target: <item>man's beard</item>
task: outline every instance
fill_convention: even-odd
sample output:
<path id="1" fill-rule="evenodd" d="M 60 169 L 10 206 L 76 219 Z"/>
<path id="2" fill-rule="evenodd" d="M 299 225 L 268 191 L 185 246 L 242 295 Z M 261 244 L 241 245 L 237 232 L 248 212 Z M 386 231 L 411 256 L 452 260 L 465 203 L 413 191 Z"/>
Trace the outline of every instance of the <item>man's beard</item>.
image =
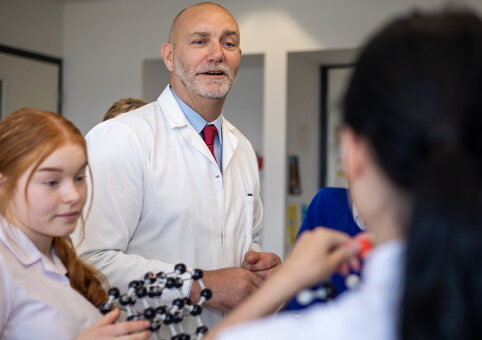
<path id="1" fill-rule="evenodd" d="M 209 98 L 224 98 L 228 93 L 234 84 L 237 71 L 237 69 L 233 71 L 229 67 L 224 64 L 220 63 L 217 64 L 213 63 L 190 71 L 188 67 L 178 58 L 174 58 L 173 65 L 174 69 L 174 73 L 181 81 L 186 88 L 192 88 L 196 94 L 202 97 Z M 225 76 L 221 79 L 202 80 L 195 75 L 198 75 L 214 69 L 223 72 Z"/>

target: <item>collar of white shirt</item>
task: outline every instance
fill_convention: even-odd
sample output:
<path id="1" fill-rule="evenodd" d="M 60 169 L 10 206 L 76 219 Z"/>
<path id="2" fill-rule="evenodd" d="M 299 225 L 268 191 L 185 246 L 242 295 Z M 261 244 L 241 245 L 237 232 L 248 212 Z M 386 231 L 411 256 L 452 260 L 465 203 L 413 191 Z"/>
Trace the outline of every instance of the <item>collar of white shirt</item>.
<path id="1" fill-rule="evenodd" d="M 29 266 L 41 260 L 44 270 L 64 276 L 67 274 L 67 270 L 60 259 L 58 257 L 55 251 L 52 248 L 52 253 L 53 263 L 46 256 L 42 254 L 28 237 L 18 228 L 11 225 L 4 217 L 0 216 L 0 240 L 10 252 L 14 255 L 17 260 L 25 266 Z"/>
<path id="2" fill-rule="evenodd" d="M 364 222 L 357 209 L 354 203 L 352 203 L 352 213 L 355 221 L 358 226 L 361 230 L 366 230 L 367 228 L 367 227 L 364 223 Z"/>

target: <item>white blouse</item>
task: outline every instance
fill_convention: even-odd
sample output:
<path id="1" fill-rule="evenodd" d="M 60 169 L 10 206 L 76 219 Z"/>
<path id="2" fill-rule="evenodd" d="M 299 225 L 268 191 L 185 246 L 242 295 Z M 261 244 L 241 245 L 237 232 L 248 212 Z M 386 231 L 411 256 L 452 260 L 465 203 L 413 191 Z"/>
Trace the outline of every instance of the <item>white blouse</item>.
<path id="1" fill-rule="evenodd" d="M 53 263 L 41 253 L 25 234 L 19 229 L 10 224 L 0 215 L 0 338 L 4 340 L 23 339 L 43 339 L 56 340 L 75 339 L 82 331 L 101 318 L 101 313 L 93 305 L 70 286 L 69 280 L 66 276 L 67 270 L 54 251 L 52 251 Z"/>
<path id="2" fill-rule="evenodd" d="M 223 340 L 286 339 L 317 339 L 342 340 L 349 339 L 388 340 L 397 339 L 397 313 L 399 304 L 403 257 L 405 247 L 402 241 L 394 241 L 376 247 L 367 258 L 363 274 L 363 281 L 355 290 L 346 292 L 330 303 L 315 305 L 307 310 L 301 317 L 295 317 L 287 313 L 281 313 L 272 317 L 237 326 L 223 331 L 217 339 Z"/>

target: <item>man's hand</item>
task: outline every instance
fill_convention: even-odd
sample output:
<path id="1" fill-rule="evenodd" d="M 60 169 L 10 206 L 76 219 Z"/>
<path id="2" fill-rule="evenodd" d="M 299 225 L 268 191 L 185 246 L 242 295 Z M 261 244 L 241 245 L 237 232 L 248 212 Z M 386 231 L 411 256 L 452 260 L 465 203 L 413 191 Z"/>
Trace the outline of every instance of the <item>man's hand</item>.
<path id="1" fill-rule="evenodd" d="M 212 290 L 213 295 L 211 299 L 205 302 L 206 305 L 225 312 L 229 311 L 237 306 L 246 298 L 259 288 L 263 281 L 260 277 L 243 268 L 225 268 L 220 270 L 204 271 L 203 282 L 206 287 Z M 199 301 L 201 288 L 197 281 L 193 281 L 190 297 L 195 304 Z"/>
<path id="2" fill-rule="evenodd" d="M 246 269 L 252 272 L 258 276 L 265 280 L 281 265 L 281 261 L 280 257 L 273 253 L 265 253 L 253 251 L 248 251 L 245 255 L 242 265 L 242 268 Z"/>

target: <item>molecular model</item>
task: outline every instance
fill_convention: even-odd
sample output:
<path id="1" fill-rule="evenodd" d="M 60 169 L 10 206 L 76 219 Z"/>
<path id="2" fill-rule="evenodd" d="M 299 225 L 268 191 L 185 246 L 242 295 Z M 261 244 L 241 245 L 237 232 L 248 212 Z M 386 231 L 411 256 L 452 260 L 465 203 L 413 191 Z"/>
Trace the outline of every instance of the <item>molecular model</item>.
<path id="1" fill-rule="evenodd" d="M 169 327 L 170 340 L 182 340 L 201 339 L 207 333 L 208 329 L 201 320 L 200 316 L 202 312 L 201 305 L 212 297 L 212 291 L 205 287 L 202 281 L 203 273 L 201 269 L 195 269 L 191 272 L 187 270 L 185 264 L 177 264 L 174 269 L 174 272 L 168 273 L 161 272 L 156 274 L 151 272 L 145 274 L 144 279 L 130 282 L 127 293 L 121 294 L 119 289 L 115 287 L 111 288 L 108 292 L 109 298 L 107 302 L 99 306 L 100 311 L 104 314 L 108 313 L 115 305 L 127 313 L 127 321 L 144 320 L 148 320 L 152 323 L 149 329 L 152 333 L 152 339 L 160 340 L 160 330 L 162 326 Z M 198 281 L 201 287 L 201 296 L 200 300 L 197 304 L 193 304 L 189 298 L 183 295 L 182 288 L 184 281 L 190 279 Z M 165 289 L 173 290 L 177 293 L 178 297 L 172 300 L 171 306 L 162 305 L 160 298 Z M 194 318 L 198 327 L 190 332 L 185 330 L 182 322 L 187 317 Z M 180 276 L 187 273 L 183 278 Z"/>

